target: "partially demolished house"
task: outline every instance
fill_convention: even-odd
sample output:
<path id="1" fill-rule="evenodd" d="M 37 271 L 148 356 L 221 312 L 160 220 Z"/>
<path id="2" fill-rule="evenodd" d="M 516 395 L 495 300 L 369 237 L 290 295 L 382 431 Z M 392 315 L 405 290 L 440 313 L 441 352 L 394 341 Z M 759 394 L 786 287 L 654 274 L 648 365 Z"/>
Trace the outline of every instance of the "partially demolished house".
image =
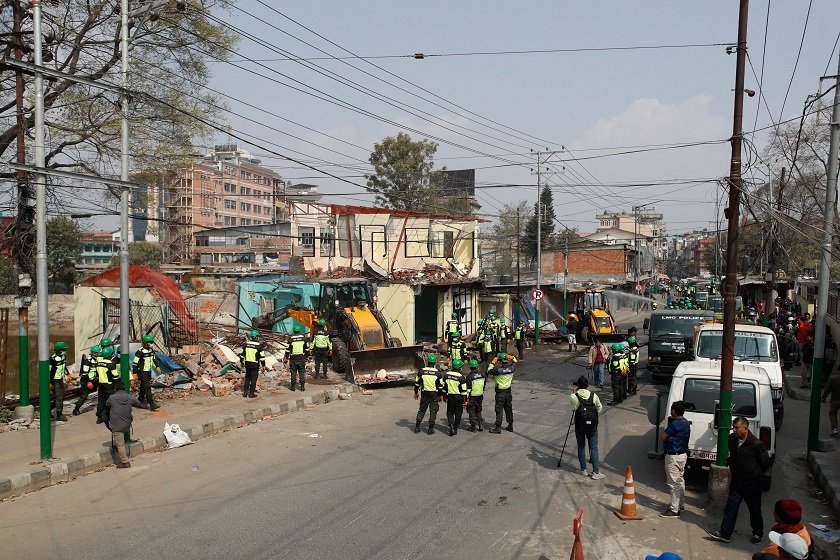
<path id="1" fill-rule="evenodd" d="M 293 244 L 288 276 L 276 275 L 244 278 L 240 285 L 240 322 L 251 325 L 255 316 L 268 316 L 299 297 L 298 305 L 313 307 L 312 297 L 318 297 L 318 280 L 357 277 L 369 277 L 377 286 L 378 307 L 391 326 L 391 334 L 405 344 L 439 339 L 452 312 L 456 310 L 464 335 L 472 334 L 478 308 L 479 269 L 478 254 L 479 219 L 473 216 L 306 202 L 291 202 L 289 208 Z M 274 330 L 289 332 L 291 321 L 274 324 Z"/>

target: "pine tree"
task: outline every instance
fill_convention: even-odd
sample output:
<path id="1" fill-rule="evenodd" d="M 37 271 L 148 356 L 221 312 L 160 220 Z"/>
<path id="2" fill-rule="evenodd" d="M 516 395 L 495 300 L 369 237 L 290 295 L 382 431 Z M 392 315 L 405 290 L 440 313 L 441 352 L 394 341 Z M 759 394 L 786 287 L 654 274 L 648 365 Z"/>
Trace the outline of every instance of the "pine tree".
<path id="1" fill-rule="evenodd" d="M 542 251 L 553 247 L 553 236 L 555 228 L 555 215 L 552 190 L 546 185 L 542 187 L 541 199 L 542 209 L 541 216 L 542 220 L 541 239 L 541 243 Z M 528 220 L 526 224 L 522 242 L 522 250 L 525 255 L 532 260 L 536 259 L 537 247 L 537 214 L 538 210 L 536 202 L 534 205 L 534 212 Z"/>

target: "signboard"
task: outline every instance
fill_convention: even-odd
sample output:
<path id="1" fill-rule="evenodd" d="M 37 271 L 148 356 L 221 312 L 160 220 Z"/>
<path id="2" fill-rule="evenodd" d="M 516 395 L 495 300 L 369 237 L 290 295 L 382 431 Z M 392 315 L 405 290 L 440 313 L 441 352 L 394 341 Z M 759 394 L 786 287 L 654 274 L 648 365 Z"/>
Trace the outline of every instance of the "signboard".
<path id="1" fill-rule="evenodd" d="M 538 300 L 538 301 L 542 299 L 544 294 L 542 290 L 540 289 L 537 289 L 533 290 L 532 295 L 533 299 Z"/>

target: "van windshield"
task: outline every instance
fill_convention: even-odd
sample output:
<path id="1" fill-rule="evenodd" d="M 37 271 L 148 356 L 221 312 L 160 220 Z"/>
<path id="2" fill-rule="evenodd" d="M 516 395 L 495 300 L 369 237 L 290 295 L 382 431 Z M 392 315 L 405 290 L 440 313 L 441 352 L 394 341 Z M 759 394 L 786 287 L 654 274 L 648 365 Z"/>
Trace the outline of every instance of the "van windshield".
<path id="1" fill-rule="evenodd" d="M 687 378 L 685 384 L 683 399 L 686 411 L 714 414 L 715 408 L 715 401 L 720 399 L 720 381 L 716 379 L 705 379 Z M 756 396 L 756 390 L 754 384 L 734 381 L 733 386 L 733 416 L 753 417 L 757 415 Z"/>
<path id="2" fill-rule="evenodd" d="M 695 327 L 701 324 L 701 318 L 697 316 L 661 315 L 652 317 L 650 329 L 650 341 L 660 341 L 672 338 L 682 339 L 685 337 L 693 337 Z"/>
<path id="3" fill-rule="evenodd" d="M 769 334 L 761 333 L 742 333 L 736 332 L 734 355 L 737 360 L 767 363 L 774 363 L 778 361 L 778 354 L 775 337 Z M 701 333 L 699 339 L 697 347 L 697 356 L 715 360 L 720 359 L 722 350 L 722 331 L 707 331 Z"/>

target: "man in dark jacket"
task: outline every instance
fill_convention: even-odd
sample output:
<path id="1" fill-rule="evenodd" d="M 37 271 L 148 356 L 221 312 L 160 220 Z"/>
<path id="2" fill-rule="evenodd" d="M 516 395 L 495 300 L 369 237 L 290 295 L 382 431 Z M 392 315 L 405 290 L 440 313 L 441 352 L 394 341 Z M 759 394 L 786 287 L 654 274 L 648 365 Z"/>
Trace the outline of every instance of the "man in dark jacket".
<path id="1" fill-rule="evenodd" d="M 112 445 L 118 455 L 120 461 L 115 467 L 120 468 L 130 468 L 130 464 L 124 441 L 124 432 L 130 431 L 133 418 L 131 408 L 150 408 L 148 403 L 142 403 L 134 396 L 125 392 L 125 385 L 118 380 L 113 383 L 114 393 L 109 396 L 105 404 L 104 418 L 107 427 L 112 433 Z"/>
<path id="2" fill-rule="evenodd" d="M 749 430 L 749 422 L 743 417 L 737 417 L 733 422 L 733 433 L 729 435 L 729 456 L 728 460 L 731 476 L 727 500 L 720 529 L 708 533 L 712 539 L 729 543 L 733 532 L 741 501 L 746 502 L 750 515 L 752 534 L 751 542 L 756 545 L 763 540 L 763 520 L 761 512 L 761 483 L 763 474 L 771 465 L 769 455 L 761 442 Z"/>

